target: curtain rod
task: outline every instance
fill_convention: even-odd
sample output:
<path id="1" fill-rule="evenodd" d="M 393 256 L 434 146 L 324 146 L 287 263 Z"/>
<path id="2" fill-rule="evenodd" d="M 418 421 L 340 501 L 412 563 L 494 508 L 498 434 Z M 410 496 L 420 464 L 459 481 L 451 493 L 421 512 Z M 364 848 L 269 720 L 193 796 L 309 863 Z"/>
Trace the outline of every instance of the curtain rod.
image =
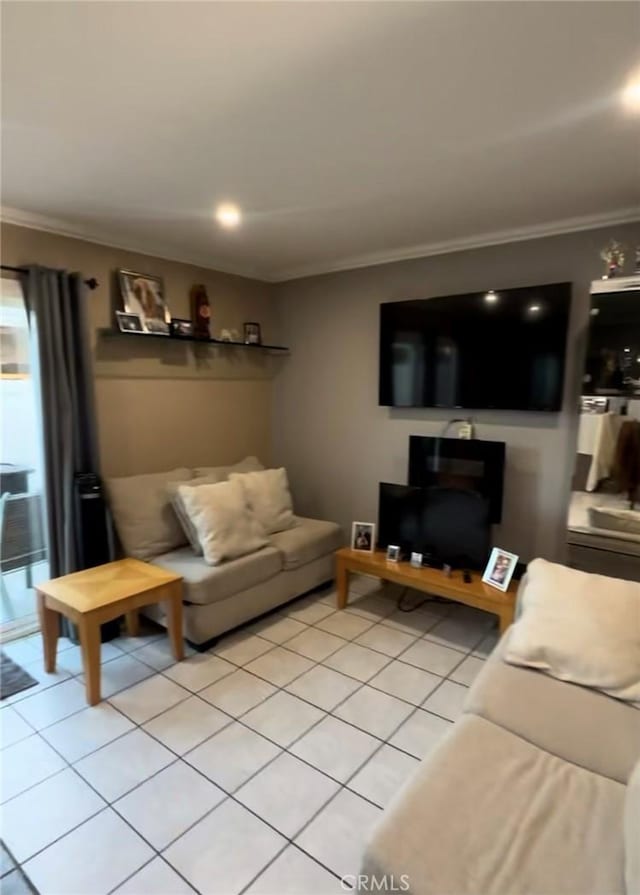
<path id="1" fill-rule="evenodd" d="M 29 273 L 29 269 L 7 265 L 2 264 L 0 267 L 1 269 L 25 275 Z M 99 285 L 98 281 L 94 278 L 90 278 L 84 281 L 85 285 L 91 290 L 95 290 Z"/>

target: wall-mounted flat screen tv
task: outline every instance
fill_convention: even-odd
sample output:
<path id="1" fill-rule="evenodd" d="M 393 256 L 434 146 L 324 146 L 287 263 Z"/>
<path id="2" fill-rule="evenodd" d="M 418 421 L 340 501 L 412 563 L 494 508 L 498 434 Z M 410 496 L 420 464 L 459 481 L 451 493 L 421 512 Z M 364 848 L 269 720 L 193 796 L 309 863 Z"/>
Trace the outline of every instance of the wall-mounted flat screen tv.
<path id="1" fill-rule="evenodd" d="M 548 285 L 473 293 L 455 296 L 380 304 L 380 323 L 379 403 L 384 406 L 545 411 L 557 411 L 561 409 L 564 377 L 566 345 L 571 299 L 571 283 Z"/>

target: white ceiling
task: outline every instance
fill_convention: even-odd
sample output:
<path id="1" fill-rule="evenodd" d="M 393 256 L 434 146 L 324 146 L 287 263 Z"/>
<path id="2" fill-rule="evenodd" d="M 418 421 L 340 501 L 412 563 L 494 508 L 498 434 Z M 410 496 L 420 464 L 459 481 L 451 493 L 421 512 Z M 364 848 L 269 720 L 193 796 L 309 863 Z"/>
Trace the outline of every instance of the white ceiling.
<path id="1" fill-rule="evenodd" d="M 617 96 L 640 59 L 640 4 L 622 2 L 366 2 L 354 3 L 80 2 L 68 3 L 2 2 L 2 201 L 7 219 L 272 280 L 471 245 L 628 219 L 640 204 L 640 116 L 625 115 Z M 224 199 L 239 203 L 245 215 L 241 229 L 222 232 L 212 218 L 215 205 Z"/>

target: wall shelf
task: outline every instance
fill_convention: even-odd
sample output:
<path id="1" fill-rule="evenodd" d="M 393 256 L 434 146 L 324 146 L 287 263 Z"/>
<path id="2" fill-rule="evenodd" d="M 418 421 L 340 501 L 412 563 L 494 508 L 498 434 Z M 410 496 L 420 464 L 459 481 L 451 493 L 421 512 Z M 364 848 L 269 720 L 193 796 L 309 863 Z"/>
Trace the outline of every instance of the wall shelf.
<path id="1" fill-rule="evenodd" d="M 100 328 L 99 333 L 100 337 L 112 338 L 135 338 L 147 340 L 154 339 L 174 344 L 191 343 L 216 346 L 226 348 L 238 348 L 277 354 L 289 353 L 289 348 L 285 346 L 265 344 L 254 344 L 237 341 L 228 341 L 211 338 L 207 339 L 198 338 L 194 336 L 186 336 L 182 337 L 152 333 L 126 332 L 112 328 Z"/>

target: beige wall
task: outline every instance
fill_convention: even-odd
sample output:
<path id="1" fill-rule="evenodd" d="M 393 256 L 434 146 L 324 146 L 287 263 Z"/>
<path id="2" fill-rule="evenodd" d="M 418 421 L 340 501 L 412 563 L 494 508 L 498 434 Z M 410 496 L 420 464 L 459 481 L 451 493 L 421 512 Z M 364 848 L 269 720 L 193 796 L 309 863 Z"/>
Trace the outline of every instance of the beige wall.
<path id="1" fill-rule="evenodd" d="M 630 248 L 640 243 L 640 226 L 634 225 L 607 231 L 592 231 L 397 263 L 289 282 L 278 286 L 276 296 L 283 340 L 292 348 L 292 355 L 275 379 L 274 462 L 288 467 L 299 512 L 335 520 L 347 528 L 353 519 L 376 520 L 378 481 L 406 482 L 409 434 L 440 434 L 446 422 L 462 413 L 432 409 L 402 410 L 377 406 L 379 306 L 381 302 L 572 280 L 574 295 L 568 350 L 564 406 L 562 413 L 548 414 L 480 411 L 473 414 L 478 437 L 507 442 L 507 462 L 503 522 L 493 540 L 528 559 L 536 555 L 561 558 L 563 554 L 564 524 L 575 439 L 579 368 L 582 362 L 590 280 L 601 275 L 600 248 L 614 235 Z"/>
<path id="2" fill-rule="evenodd" d="M 98 331 L 111 326 L 117 293 L 114 270 L 127 268 L 162 276 L 172 315 L 190 318 L 189 289 L 195 283 L 205 283 L 211 305 L 214 333 L 222 327 L 241 329 L 244 320 L 260 321 L 265 342 L 274 338 L 272 287 L 261 282 L 3 223 L 2 228 L 2 263 L 16 266 L 30 263 L 81 271 L 85 278 L 96 277 L 101 285 L 96 291 L 87 293 L 94 358 L 95 386 L 103 473 L 110 476 L 168 469 L 177 465 L 211 465 L 236 461 L 249 453 L 258 455 L 264 462 L 269 462 L 272 378 L 276 362 L 259 352 L 162 341 L 106 337 Z"/>

